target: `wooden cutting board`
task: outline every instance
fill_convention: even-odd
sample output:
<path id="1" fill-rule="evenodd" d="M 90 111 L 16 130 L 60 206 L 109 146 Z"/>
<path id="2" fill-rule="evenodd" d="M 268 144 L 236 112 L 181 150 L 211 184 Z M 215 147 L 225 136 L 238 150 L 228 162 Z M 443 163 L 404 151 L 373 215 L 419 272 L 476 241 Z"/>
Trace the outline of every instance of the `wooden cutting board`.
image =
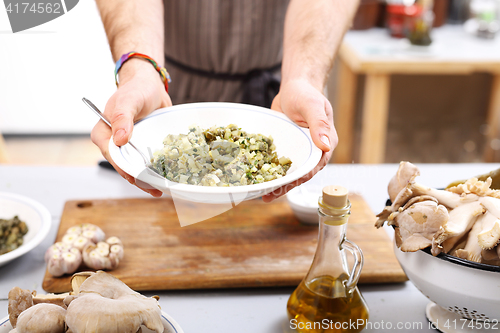
<path id="1" fill-rule="evenodd" d="M 81 223 L 92 223 L 101 227 L 108 236 L 117 236 L 123 240 L 125 255 L 118 268 L 110 272 L 136 291 L 153 290 L 285 286 L 297 286 L 310 268 L 317 244 L 318 226 L 303 225 L 295 218 L 291 209 L 283 198 L 267 205 L 260 200 L 246 201 L 220 215 L 196 224 L 181 228 L 171 199 L 145 199 L 95 200 L 68 201 L 65 205 L 56 240 L 60 241 L 68 228 Z M 352 206 L 352 214 L 349 221 L 347 237 L 360 246 L 364 254 L 365 262 L 359 283 L 376 283 L 399 282 L 407 280 L 393 252 L 391 241 L 385 231 L 374 228 L 375 216 L 361 196 L 352 194 L 350 198 Z M 54 277 L 46 271 L 42 286 L 45 291 L 56 293 L 70 291 L 70 276 Z M 80 270 L 89 270 L 82 266 Z"/>

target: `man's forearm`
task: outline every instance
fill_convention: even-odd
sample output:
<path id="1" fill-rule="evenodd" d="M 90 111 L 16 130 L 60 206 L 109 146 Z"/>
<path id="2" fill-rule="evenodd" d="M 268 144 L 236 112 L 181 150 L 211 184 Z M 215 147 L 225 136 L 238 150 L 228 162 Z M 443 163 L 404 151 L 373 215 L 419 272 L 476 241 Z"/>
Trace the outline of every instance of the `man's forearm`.
<path id="1" fill-rule="evenodd" d="M 284 45 L 283 65 L 282 72 L 283 82 L 297 78 L 303 78 L 309 81 L 318 89 L 322 91 L 326 82 L 327 76 L 331 68 L 337 50 L 345 32 L 349 27 L 358 6 L 359 0 L 292 0 L 288 9 L 285 22 Z"/>
<path id="2" fill-rule="evenodd" d="M 118 60 L 122 54 L 132 51 L 143 53 L 150 56 L 162 66 L 164 62 L 164 35 L 163 4 L 162 0 L 96 0 L 108 39 L 114 61 Z M 140 63 L 140 58 L 138 61 L 134 63 Z"/>

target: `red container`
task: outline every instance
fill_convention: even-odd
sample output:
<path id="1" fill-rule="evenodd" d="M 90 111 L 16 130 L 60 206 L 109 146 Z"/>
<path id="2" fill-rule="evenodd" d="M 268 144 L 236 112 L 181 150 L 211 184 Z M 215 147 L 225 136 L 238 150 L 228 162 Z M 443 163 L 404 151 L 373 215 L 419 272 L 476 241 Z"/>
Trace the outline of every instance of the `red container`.
<path id="1" fill-rule="evenodd" d="M 372 28 L 376 26 L 377 21 L 379 14 L 381 8 L 379 0 L 362 0 L 355 15 L 351 29 L 354 30 L 364 30 Z"/>
<path id="2" fill-rule="evenodd" d="M 397 38 L 402 38 L 406 37 L 406 33 L 408 21 L 408 19 L 421 15 L 421 7 L 415 5 L 411 6 L 399 5 L 387 5 L 386 9 L 387 13 L 386 18 L 386 24 L 391 36 Z"/>

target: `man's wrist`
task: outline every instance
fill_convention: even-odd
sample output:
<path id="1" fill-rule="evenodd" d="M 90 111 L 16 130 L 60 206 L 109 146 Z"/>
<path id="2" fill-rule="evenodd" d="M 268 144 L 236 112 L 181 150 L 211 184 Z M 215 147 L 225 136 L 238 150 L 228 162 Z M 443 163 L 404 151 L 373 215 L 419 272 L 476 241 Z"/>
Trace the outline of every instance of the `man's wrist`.
<path id="1" fill-rule="evenodd" d="M 300 72 L 294 73 L 289 73 L 289 75 L 284 76 L 281 83 L 284 86 L 290 83 L 295 82 L 301 82 L 306 83 L 321 92 L 323 92 L 325 85 L 326 79 L 319 75 L 311 74 Z"/>
<path id="2" fill-rule="evenodd" d="M 122 65 L 118 73 L 119 84 L 123 84 L 131 80 L 136 77 L 147 77 L 152 80 L 156 80 L 163 85 L 161 77 L 151 63 L 144 59 L 138 58 L 131 58 Z"/>

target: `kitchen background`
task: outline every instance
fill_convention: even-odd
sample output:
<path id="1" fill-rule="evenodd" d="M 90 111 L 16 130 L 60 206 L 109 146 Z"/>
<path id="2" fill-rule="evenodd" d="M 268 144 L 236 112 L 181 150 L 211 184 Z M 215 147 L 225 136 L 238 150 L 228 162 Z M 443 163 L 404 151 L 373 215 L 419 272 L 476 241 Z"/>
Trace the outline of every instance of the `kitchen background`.
<path id="1" fill-rule="evenodd" d="M 0 9 L 0 109 L 0 131 L 5 140 L 0 140 L 0 159 L 15 164 L 61 164 L 92 165 L 102 158 L 99 151 L 90 141 L 89 134 L 97 119 L 80 100 L 85 96 L 103 108 L 108 98 L 114 91 L 113 64 L 102 25 L 94 1 L 80 1 L 76 8 L 56 20 L 23 32 L 12 34 L 5 10 Z M 496 152 L 500 149 L 500 140 L 486 140 L 486 117 L 492 95 L 492 74 L 475 73 L 470 75 L 392 75 L 391 81 L 385 162 L 392 163 L 407 160 L 418 163 L 427 162 L 483 162 L 484 147 L 488 145 Z M 435 32 L 450 26 L 459 27 L 464 39 L 474 39 L 493 52 L 500 47 L 499 36 L 500 0 L 438 0 L 430 1 L 422 0 L 417 5 L 424 7 L 432 5 L 434 16 L 431 38 Z M 361 0 L 361 4 L 353 24 L 352 33 L 363 33 L 382 28 L 389 38 L 398 23 L 411 21 L 416 19 L 409 9 L 416 5 L 414 0 L 385 1 Z M 356 111 L 353 153 L 353 162 L 358 162 L 364 81 L 364 75 L 359 75 L 356 93 Z M 328 81 L 328 96 L 335 107 L 338 67 L 336 64 Z"/>

